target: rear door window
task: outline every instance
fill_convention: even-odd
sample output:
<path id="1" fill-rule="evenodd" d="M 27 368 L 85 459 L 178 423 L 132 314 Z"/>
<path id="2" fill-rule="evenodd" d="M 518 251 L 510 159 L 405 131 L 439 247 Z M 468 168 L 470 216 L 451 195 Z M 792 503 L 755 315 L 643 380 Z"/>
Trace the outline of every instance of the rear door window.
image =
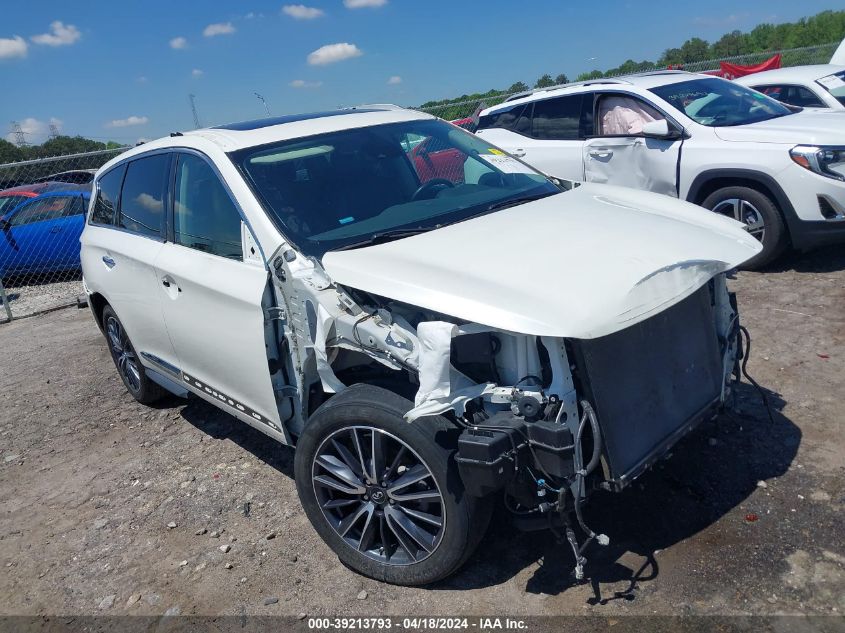
<path id="1" fill-rule="evenodd" d="M 11 226 L 18 226 L 62 218 L 73 214 L 75 209 L 82 209 L 80 198 L 67 196 L 52 196 L 35 200 L 15 214 L 11 220 Z"/>
<path id="2" fill-rule="evenodd" d="M 132 161 L 128 166 L 121 194 L 117 225 L 122 228 L 141 235 L 158 238 L 162 236 L 162 227 L 164 216 L 164 204 L 167 186 L 167 180 L 170 173 L 170 154 L 159 154 Z"/>
<path id="3" fill-rule="evenodd" d="M 91 223 L 103 225 L 114 225 L 115 221 L 117 204 L 120 195 L 120 191 L 127 165 L 123 164 L 113 169 L 101 177 L 98 183 L 97 196 L 91 216 Z"/>
<path id="4" fill-rule="evenodd" d="M 537 139 L 558 140 L 576 140 L 580 139 L 582 94 L 578 94 L 537 101 L 534 105 L 532 123 L 532 136 Z"/>

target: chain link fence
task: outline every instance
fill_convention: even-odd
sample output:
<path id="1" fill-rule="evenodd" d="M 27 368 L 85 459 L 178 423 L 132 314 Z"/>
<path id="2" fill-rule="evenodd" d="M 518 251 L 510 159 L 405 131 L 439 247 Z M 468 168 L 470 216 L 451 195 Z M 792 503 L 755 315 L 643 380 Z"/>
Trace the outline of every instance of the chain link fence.
<path id="1" fill-rule="evenodd" d="M 80 238 L 90 197 L 95 170 L 127 148 L 120 148 L 40 159 L 0 165 L 0 304 L 0 323 L 73 304 L 83 292 L 80 267 Z"/>
<path id="2" fill-rule="evenodd" d="M 719 70 L 722 61 L 741 66 L 755 66 L 780 53 L 782 57 L 781 62 L 782 67 L 828 63 L 839 44 L 832 43 L 823 45 L 757 53 L 690 63 L 674 67 L 690 72 L 706 72 Z M 451 101 L 445 101 L 421 106 L 415 109 L 432 114 L 446 120 L 465 124 L 480 110 L 499 104 L 520 92 L 491 92 L 474 98 Z M 635 72 L 646 72 L 658 70 L 665 70 L 667 66 L 640 66 L 622 73 L 595 74 L 591 79 L 620 77 Z M 546 90 L 561 86 L 550 86 L 542 89 Z"/>

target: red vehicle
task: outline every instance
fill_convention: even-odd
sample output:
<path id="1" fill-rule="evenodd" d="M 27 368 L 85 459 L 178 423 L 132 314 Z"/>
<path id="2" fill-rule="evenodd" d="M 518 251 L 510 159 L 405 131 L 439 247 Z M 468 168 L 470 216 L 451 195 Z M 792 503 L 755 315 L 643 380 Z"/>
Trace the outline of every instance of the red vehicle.
<path id="1" fill-rule="evenodd" d="M 42 183 L 18 186 L 0 191 L 0 217 L 9 211 L 25 200 L 39 195 L 46 192 L 66 187 L 66 183 L 54 182 L 44 182 Z"/>
<path id="2" fill-rule="evenodd" d="M 435 179 L 445 179 L 454 184 L 462 183 L 464 179 L 464 171 L 463 166 L 465 157 L 459 150 L 447 147 L 437 139 L 430 137 L 424 140 L 410 150 L 408 154 L 412 159 L 421 183 L 424 184 Z"/>

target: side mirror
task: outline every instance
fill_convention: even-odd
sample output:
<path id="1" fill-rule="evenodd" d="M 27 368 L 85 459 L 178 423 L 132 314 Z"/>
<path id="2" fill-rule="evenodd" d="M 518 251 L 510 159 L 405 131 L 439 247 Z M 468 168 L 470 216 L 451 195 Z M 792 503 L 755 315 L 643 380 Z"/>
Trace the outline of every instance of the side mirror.
<path id="1" fill-rule="evenodd" d="M 11 226 L 10 221 L 4 218 L 0 218 L 0 231 L 4 231 L 4 232 L 9 230 Z"/>
<path id="2" fill-rule="evenodd" d="M 642 128 L 642 134 L 647 137 L 658 138 L 668 138 L 675 135 L 674 133 L 670 133 L 668 122 L 664 119 L 660 120 L 656 120 L 645 123 Z"/>

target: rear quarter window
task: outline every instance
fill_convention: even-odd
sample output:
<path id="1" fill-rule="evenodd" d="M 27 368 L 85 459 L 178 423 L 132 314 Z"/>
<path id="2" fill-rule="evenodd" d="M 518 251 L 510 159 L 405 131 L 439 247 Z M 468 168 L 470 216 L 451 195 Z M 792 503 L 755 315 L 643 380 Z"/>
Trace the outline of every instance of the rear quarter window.
<path id="1" fill-rule="evenodd" d="M 114 225 L 115 221 L 116 209 L 124 176 L 126 169 L 126 165 L 124 164 L 113 169 L 102 176 L 98 182 L 96 197 L 90 220 L 91 224 L 108 225 Z"/>

